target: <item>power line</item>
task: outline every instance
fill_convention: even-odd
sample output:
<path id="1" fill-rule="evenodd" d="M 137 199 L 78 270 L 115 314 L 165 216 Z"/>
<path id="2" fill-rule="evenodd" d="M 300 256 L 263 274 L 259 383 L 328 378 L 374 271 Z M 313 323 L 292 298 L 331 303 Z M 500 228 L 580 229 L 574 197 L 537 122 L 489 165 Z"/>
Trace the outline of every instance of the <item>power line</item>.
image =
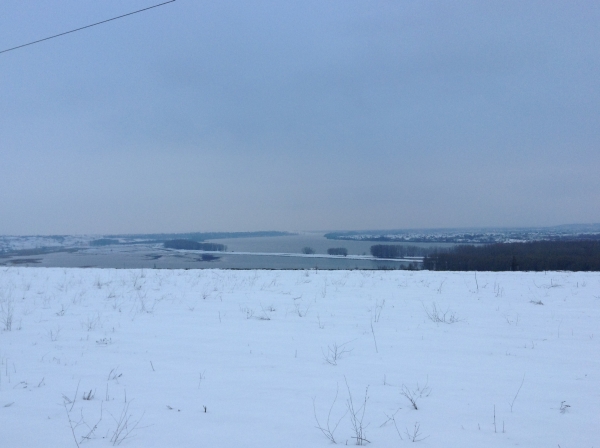
<path id="1" fill-rule="evenodd" d="M 98 25 L 115 20 L 128 16 L 152 9 L 170 3 L 177 1 L 175 0 L 170 0 L 165 2 L 148 7 L 115 17 L 85 26 L 65 32 L 31 42 L 11 48 L 4 50 L 0 51 L 0 54 L 21 48 L 48 40 L 78 31 Z"/>

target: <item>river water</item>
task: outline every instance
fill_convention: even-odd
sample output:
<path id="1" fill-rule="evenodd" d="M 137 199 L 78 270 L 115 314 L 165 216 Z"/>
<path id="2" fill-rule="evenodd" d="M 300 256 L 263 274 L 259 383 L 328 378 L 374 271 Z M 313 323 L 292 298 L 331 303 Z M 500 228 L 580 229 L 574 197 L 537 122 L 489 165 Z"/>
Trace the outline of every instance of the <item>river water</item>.
<path id="1" fill-rule="evenodd" d="M 74 252 L 60 252 L 0 259 L 0 264 L 8 266 L 77 267 L 182 269 L 326 269 L 397 269 L 406 268 L 413 260 L 377 260 L 370 257 L 370 248 L 375 242 L 357 241 L 328 240 L 319 232 L 269 237 L 235 238 L 209 240 L 227 246 L 227 251 L 207 253 L 196 251 L 183 251 L 167 249 L 157 244 L 120 245 L 89 248 L 80 248 Z M 327 249 L 345 247 L 348 252 L 348 257 L 332 257 L 327 255 Z M 314 249 L 315 255 L 305 255 L 301 252 L 305 246 Z M 410 245 L 426 247 L 442 246 L 439 244 L 419 243 Z"/>

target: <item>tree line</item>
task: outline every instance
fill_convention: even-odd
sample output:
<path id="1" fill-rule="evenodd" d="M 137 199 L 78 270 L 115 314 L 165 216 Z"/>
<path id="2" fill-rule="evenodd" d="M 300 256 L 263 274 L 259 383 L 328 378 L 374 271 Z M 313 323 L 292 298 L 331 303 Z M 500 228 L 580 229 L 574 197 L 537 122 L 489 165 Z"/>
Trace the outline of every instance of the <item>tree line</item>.
<path id="1" fill-rule="evenodd" d="M 373 256 L 379 258 L 399 258 L 408 257 L 423 256 L 430 252 L 431 249 L 414 246 L 379 244 L 370 247 L 370 251 Z"/>
<path id="2" fill-rule="evenodd" d="M 326 251 L 329 255 L 333 255 L 344 256 L 344 257 L 348 255 L 348 252 L 346 248 L 342 247 L 337 247 L 339 248 L 330 248 Z"/>
<path id="3" fill-rule="evenodd" d="M 425 257 L 423 261 L 423 269 L 442 271 L 540 271 L 551 270 L 574 271 L 600 271 L 600 241 L 593 241 L 542 241 L 522 243 L 502 243 L 479 246 L 465 245 L 457 246 L 446 251 L 438 251 Z"/>
<path id="4" fill-rule="evenodd" d="M 166 248 L 184 250 L 193 250 L 216 251 L 226 251 L 227 247 L 226 245 L 214 243 L 202 243 L 195 241 L 184 239 L 176 239 L 164 242 L 164 247 Z"/>

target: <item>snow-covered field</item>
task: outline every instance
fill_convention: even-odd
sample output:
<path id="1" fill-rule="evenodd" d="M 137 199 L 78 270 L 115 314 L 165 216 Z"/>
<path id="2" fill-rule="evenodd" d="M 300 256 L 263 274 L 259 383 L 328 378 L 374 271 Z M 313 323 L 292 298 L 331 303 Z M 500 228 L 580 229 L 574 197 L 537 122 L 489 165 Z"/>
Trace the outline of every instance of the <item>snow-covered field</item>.
<path id="1" fill-rule="evenodd" d="M 407 446 L 414 441 L 423 447 L 600 447 L 600 276 L 596 273 L 472 273 L 388 271 L 267 271 L 6 268 L 0 271 L 0 447 L 136 446 L 141 447 L 327 447 L 332 436 L 338 444 L 370 443 L 373 447 Z"/>

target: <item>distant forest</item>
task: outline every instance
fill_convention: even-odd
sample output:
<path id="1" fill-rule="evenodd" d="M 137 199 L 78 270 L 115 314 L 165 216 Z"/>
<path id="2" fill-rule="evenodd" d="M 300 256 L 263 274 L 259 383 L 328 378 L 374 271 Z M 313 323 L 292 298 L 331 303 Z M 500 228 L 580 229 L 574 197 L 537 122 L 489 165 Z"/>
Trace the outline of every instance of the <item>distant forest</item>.
<path id="1" fill-rule="evenodd" d="M 90 241 L 90 246 L 101 246 L 116 245 L 120 244 L 120 241 L 116 239 L 100 238 L 102 239 L 98 239 Z"/>
<path id="2" fill-rule="evenodd" d="M 183 239 L 177 239 L 164 242 L 164 247 L 166 248 L 184 250 L 193 250 L 216 251 L 226 251 L 227 248 L 228 247 L 222 244 L 210 243 L 202 243 L 195 241 Z"/>
<path id="3" fill-rule="evenodd" d="M 370 249 L 372 256 L 379 258 L 397 258 L 410 257 L 423 256 L 432 251 L 431 249 L 414 246 L 398 245 L 388 245 L 380 244 L 371 246 Z"/>
<path id="4" fill-rule="evenodd" d="M 341 247 L 337 248 L 329 248 L 326 252 L 330 255 L 335 255 L 342 256 L 346 257 L 348 254 L 348 252 L 346 248 Z"/>
<path id="5" fill-rule="evenodd" d="M 593 241 L 542 241 L 523 243 L 503 243 L 481 246 L 463 245 L 444 251 L 439 251 L 425 257 L 423 261 L 423 269 L 427 270 L 448 271 L 539 271 L 552 270 L 575 271 L 600 271 L 600 241 Z"/>

